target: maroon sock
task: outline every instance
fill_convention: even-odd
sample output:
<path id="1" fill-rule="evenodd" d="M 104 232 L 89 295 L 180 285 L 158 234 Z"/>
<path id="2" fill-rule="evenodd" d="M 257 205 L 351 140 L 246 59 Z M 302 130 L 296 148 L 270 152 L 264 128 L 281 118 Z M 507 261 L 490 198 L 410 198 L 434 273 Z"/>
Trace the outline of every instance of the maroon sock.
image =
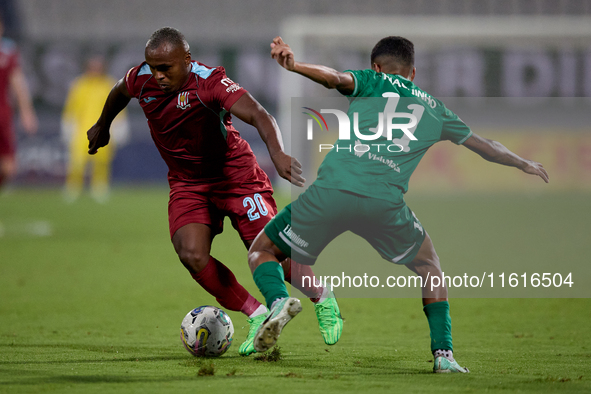
<path id="1" fill-rule="evenodd" d="M 312 302 L 317 302 L 320 298 L 322 294 L 323 288 L 322 286 L 314 286 L 319 283 L 315 277 L 311 266 L 300 264 L 290 259 L 291 264 L 287 264 L 283 263 L 284 271 L 285 281 L 295 287 L 308 297 L 309 297 Z M 311 280 L 307 279 L 311 277 Z M 303 280 L 301 279 L 307 277 Z"/>
<path id="2" fill-rule="evenodd" d="M 245 288 L 239 284 L 234 275 L 226 266 L 211 256 L 205 268 L 198 273 L 191 275 L 207 292 L 214 296 L 221 306 L 229 310 L 236 311 L 241 311 L 248 316 L 254 312 L 260 304 L 255 298 L 251 296 Z"/>

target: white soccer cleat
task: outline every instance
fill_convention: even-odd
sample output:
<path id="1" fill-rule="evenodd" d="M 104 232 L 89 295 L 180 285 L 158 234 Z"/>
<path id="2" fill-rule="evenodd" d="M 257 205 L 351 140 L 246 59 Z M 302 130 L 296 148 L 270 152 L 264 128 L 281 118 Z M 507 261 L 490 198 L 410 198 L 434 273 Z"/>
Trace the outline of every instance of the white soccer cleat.
<path id="1" fill-rule="evenodd" d="M 298 298 L 289 297 L 276 301 L 268 316 L 259 328 L 255 336 L 254 343 L 254 347 L 256 351 L 261 353 L 266 351 L 275 345 L 285 325 L 302 310 L 301 304 Z"/>
<path id="2" fill-rule="evenodd" d="M 460 366 L 455 360 L 450 360 L 443 356 L 439 356 L 435 358 L 434 362 L 433 373 L 469 373 L 469 370 Z"/>

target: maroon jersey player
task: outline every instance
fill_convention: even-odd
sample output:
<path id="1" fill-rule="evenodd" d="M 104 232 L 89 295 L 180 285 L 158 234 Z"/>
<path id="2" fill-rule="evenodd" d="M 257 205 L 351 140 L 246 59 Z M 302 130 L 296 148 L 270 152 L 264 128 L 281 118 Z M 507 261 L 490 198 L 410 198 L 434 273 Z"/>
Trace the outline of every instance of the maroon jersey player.
<path id="1" fill-rule="evenodd" d="M 16 97 L 20 112 L 22 125 L 26 132 L 31 133 L 35 133 L 37 129 L 37 121 L 25 81 L 24 75 L 20 67 L 18 50 L 14 42 L 7 38 L 2 38 L 3 28 L 2 20 L 0 22 L 0 186 L 8 179 L 12 177 L 16 171 L 15 150 L 15 136 L 13 128 L 12 115 L 12 107 L 10 104 L 10 95 L 11 91 Z"/>
<path id="2" fill-rule="evenodd" d="M 230 113 L 235 113 L 245 105 L 258 105 L 246 91 L 227 77 L 223 67 L 212 68 L 195 61 L 190 61 L 189 78 L 169 94 L 166 89 L 169 85 L 161 85 L 152 74 L 149 64 L 145 62 L 129 71 L 124 80 L 126 89 L 130 96 L 137 98 L 146 116 L 153 140 L 169 169 L 168 179 L 171 190 L 169 208 L 170 234 L 177 249 L 183 249 L 183 237 L 174 235 L 183 227 L 192 223 L 206 224 L 214 235 L 222 230 L 222 212 L 234 213 L 233 221 L 244 241 L 254 239 L 261 217 L 276 209 L 271 195 L 273 190 L 267 175 L 261 170 L 249 145 L 232 125 Z M 277 134 L 266 137 L 272 145 L 269 149 L 279 157 L 276 165 L 283 166 L 284 175 L 289 180 L 290 158 L 282 152 Z M 220 209 L 213 211 L 208 208 L 211 202 Z M 246 206 L 251 215 L 241 215 Z M 276 132 L 271 128 L 264 131 Z"/>
<path id="3" fill-rule="evenodd" d="M 169 168 L 168 179 L 170 188 L 169 213 L 169 229 L 173 245 L 181 261 L 195 280 L 225 308 L 235 311 L 241 311 L 248 316 L 253 336 L 268 310 L 242 287 L 228 268 L 210 255 L 212 241 L 215 235 L 221 232 L 224 217 L 228 216 L 247 248 L 277 211 L 272 195 L 273 189 L 267 176 L 259 166 L 249 145 L 232 125 L 231 114 L 256 128 L 267 147 L 272 160 L 280 176 L 299 186 L 304 185 L 299 162 L 283 151 L 280 133 L 274 118 L 244 89 L 227 77 L 223 67 L 210 67 L 192 60 L 187 42 L 177 29 L 163 28 L 155 32 L 146 45 L 145 62 L 129 71 L 112 89 L 98 122 L 88 131 L 90 155 L 109 142 L 109 126 L 115 116 L 127 105 L 132 97 L 138 99 L 147 119 L 152 139 Z M 310 267 L 288 262 L 284 264 L 286 280 L 290 281 L 292 273 L 313 277 Z M 240 348 L 240 354 L 247 355 L 254 352 L 251 334 Z M 320 298 L 324 289 L 308 287 L 304 291 L 313 298 Z"/>

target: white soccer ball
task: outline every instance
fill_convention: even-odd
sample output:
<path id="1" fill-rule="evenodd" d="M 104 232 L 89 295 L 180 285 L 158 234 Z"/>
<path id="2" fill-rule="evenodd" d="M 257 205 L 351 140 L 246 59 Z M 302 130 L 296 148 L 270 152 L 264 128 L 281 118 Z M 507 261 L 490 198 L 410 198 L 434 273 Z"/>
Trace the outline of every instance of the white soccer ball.
<path id="1" fill-rule="evenodd" d="M 218 357 L 225 353 L 231 345 L 233 338 L 234 330 L 232 322 L 229 316 L 222 310 L 213 306 L 201 306 L 194 309 L 187 314 L 181 324 L 180 336 L 184 346 L 193 355 L 199 357 Z"/>

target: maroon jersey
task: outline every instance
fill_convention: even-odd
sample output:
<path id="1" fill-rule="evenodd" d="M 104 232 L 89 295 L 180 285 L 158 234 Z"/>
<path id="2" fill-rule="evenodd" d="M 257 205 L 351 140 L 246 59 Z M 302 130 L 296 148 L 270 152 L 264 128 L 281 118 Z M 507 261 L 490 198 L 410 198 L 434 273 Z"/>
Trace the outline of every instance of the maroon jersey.
<path id="1" fill-rule="evenodd" d="M 126 76 L 127 89 L 132 96 L 138 99 L 147 119 L 152 137 L 161 155 L 169 169 L 168 179 L 171 187 L 188 187 L 195 191 L 225 190 L 229 193 L 240 193 L 243 185 L 258 184 L 260 190 L 272 190 L 270 182 L 265 173 L 261 170 L 249 145 L 232 125 L 229 109 L 247 91 L 227 77 L 223 67 L 211 68 L 193 60 L 190 76 L 186 83 L 175 93 L 164 93 L 158 86 L 148 66 L 145 62 L 129 71 Z"/>
<path id="2" fill-rule="evenodd" d="M 10 155 L 14 154 L 14 135 L 12 127 L 12 109 L 9 98 L 10 86 L 10 78 L 12 73 L 19 64 L 18 60 L 19 58 L 17 48 L 15 44 L 12 40 L 3 37 L 0 41 L 0 155 Z"/>

